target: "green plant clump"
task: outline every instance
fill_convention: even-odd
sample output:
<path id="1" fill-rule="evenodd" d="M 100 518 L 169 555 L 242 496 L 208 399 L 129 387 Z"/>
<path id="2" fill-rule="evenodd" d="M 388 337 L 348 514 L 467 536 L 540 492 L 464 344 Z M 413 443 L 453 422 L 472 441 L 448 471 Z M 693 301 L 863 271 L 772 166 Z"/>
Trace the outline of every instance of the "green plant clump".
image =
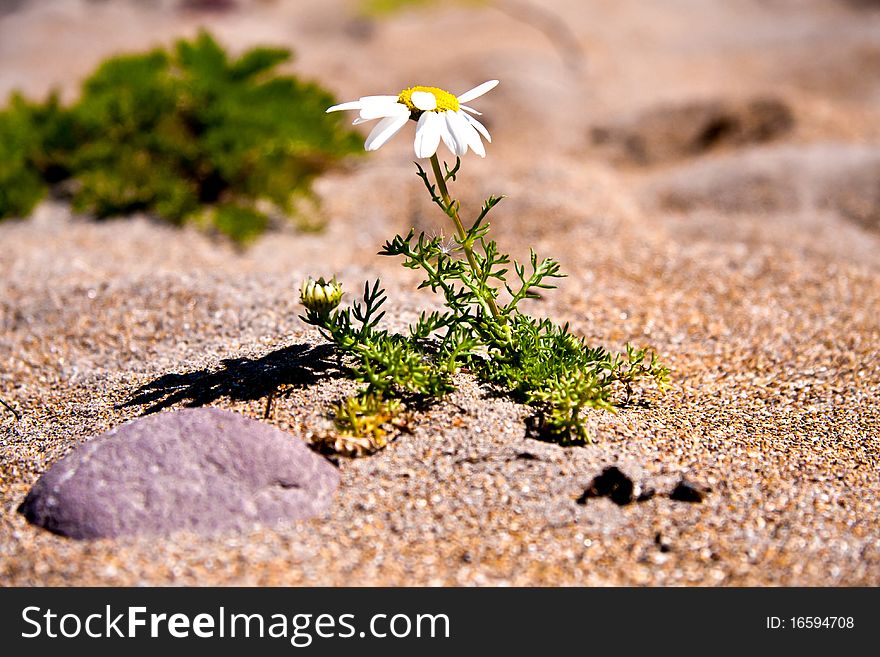
<path id="1" fill-rule="evenodd" d="M 365 384 L 358 396 L 337 408 L 337 427 L 341 432 L 368 438 L 387 417 L 390 407 L 380 402 L 401 400 L 438 398 L 454 389 L 452 375 L 464 367 L 483 381 L 497 386 L 536 410 L 535 425 L 540 436 L 567 446 L 589 442 L 584 413 L 589 409 L 611 409 L 630 400 L 634 385 L 641 379 L 653 380 L 662 389 L 667 385 L 669 372 L 651 351 L 628 346 L 625 354 L 614 354 L 601 347 L 589 347 L 582 338 L 571 333 L 567 324 L 560 326 L 547 319 L 535 319 L 517 309 L 522 300 L 536 297 L 538 290 L 556 287 L 552 281 L 563 276 L 556 260 L 539 258 L 532 252 L 528 265 L 513 262 L 488 235 L 487 215 L 501 199 L 491 196 L 467 229 L 459 217 L 459 203 L 450 197 L 446 183 L 454 179 L 461 162 L 442 171 L 436 155 L 431 158 L 435 184 L 418 164 L 418 172 L 433 200 L 456 226 L 456 237 L 451 244 L 439 236 L 396 235 L 379 254 L 403 258 L 403 266 L 423 272 L 421 286 L 442 296 L 446 310 L 422 313 L 407 335 L 390 333 L 379 327 L 385 295 L 379 281 L 365 286 L 362 300 L 347 308 L 337 308 L 342 296 L 341 286 L 334 281 L 307 281 L 299 297 L 307 310 L 303 320 L 317 328 L 349 358 L 350 377 Z M 360 442 L 350 452 L 370 452 Z M 378 419 L 371 422 L 365 411 L 373 408 Z M 372 442 L 372 450 L 385 446 L 384 431 L 381 442 Z"/>
<path id="2" fill-rule="evenodd" d="M 84 84 L 80 100 L 65 108 L 54 95 L 43 103 L 32 103 L 14 94 L 8 108 L 0 113 L 0 218 L 26 215 L 53 184 L 67 180 L 74 208 L 101 218 L 144 210 L 177 225 L 193 218 L 242 243 L 262 233 L 273 213 L 295 215 L 302 200 L 312 199 L 311 181 L 346 155 L 362 152 L 357 134 L 344 126 L 340 117 L 322 111 L 335 98 L 316 84 L 277 74 L 274 70 L 292 56 L 287 49 L 258 47 L 232 59 L 209 34 L 202 32 L 195 40 L 180 40 L 172 51 L 158 49 L 148 53 L 115 57 L 105 61 Z"/>

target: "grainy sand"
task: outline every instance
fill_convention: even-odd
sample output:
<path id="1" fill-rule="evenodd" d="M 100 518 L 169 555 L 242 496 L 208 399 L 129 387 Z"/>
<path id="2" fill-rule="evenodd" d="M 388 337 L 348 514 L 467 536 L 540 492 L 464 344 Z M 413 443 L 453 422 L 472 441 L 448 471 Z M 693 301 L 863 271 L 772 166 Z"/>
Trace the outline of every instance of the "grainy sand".
<path id="1" fill-rule="evenodd" d="M 525 438 L 526 410 L 459 375 L 460 390 L 413 420 L 413 431 L 373 457 L 341 461 L 342 481 L 334 508 L 326 518 L 240 535 L 76 542 L 31 527 L 14 511 L 40 473 L 75 445 L 145 411 L 147 406 L 124 406 L 144 384 L 166 389 L 181 405 L 193 400 L 262 418 L 267 381 L 284 384 L 267 421 L 300 436 L 325 427 L 327 406 L 353 388 L 307 350 L 321 338 L 297 318 L 296 285 L 304 275 L 337 274 L 350 291 L 379 275 L 389 290 L 392 326 L 402 329 L 432 297 L 414 291 L 412 272 L 374 254 L 381 242 L 412 225 L 429 232 L 443 227 L 413 174 L 409 141 L 403 138 L 318 183 L 329 228 L 321 235 L 273 232 L 243 254 L 190 230 L 180 232 L 139 217 L 96 223 L 49 201 L 31 219 L 0 223 L 0 396 L 21 412 L 20 421 L 0 407 L 0 583 L 14 585 L 158 584 L 513 585 L 877 585 L 880 581 L 878 453 L 880 442 L 880 219 L 880 206 L 853 211 L 851 202 L 878 198 L 871 181 L 854 176 L 880 157 L 880 17 L 846 2 L 663 3 L 562 1 L 546 3 L 572 34 L 541 33 L 520 20 L 522 5 L 418 11 L 374 23 L 346 18 L 348 3 L 315 2 L 242 4 L 241 12 L 204 16 L 120 3 L 36 2 L 0 18 L 0 92 L 20 86 L 35 94 L 59 84 L 68 92 L 107 53 L 166 41 L 205 22 L 235 48 L 266 41 L 290 44 L 300 53 L 295 70 L 322 79 L 345 99 L 435 81 L 458 92 L 494 76 L 503 84 L 479 102 L 495 139 L 484 162 L 468 156 L 456 192 L 469 209 L 491 192 L 510 196 L 496 210 L 493 225 L 501 244 L 522 257 L 529 247 L 558 258 L 570 276 L 528 311 L 570 323 L 592 341 L 619 349 L 627 341 L 653 345 L 673 369 L 671 391 L 614 414 L 590 414 L 594 445 L 567 449 Z M 590 141 L 590 129 L 684 100 L 743 97 L 770 93 L 793 109 L 794 129 L 771 142 L 727 145 L 647 168 L 610 159 Z M 575 503 L 595 475 L 613 463 L 657 497 L 621 508 L 604 498 Z M 663 496 L 682 476 L 712 488 L 702 504 L 678 502 Z M 778 197 L 755 196 L 751 173 Z M 582 57 L 554 46 L 573 35 Z M 215 371 L 213 377 L 169 377 Z"/>

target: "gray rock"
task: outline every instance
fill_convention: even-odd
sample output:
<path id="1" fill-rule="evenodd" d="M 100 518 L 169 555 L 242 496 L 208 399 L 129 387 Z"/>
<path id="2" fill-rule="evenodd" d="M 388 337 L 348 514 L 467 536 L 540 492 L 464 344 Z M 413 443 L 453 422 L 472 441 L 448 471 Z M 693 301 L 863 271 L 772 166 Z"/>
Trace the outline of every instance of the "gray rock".
<path id="1" fill-rule="evenodd" d="M 60 535 L 84 539 L 140 534 L 161 535 L 182 529 L 207 534 L 233 529 L 244 529 L 256 523 L 270 524 L 315 516 L 327 510 L 340 480 L 337 469 L 325 459 L 311 451 L 301 440 L 266 424 L 229 412 L 206 407 L 157 414 L 129 422 L 80 446 L 48 470 L 31 489 L 19 510 L 29 521 Z"/>

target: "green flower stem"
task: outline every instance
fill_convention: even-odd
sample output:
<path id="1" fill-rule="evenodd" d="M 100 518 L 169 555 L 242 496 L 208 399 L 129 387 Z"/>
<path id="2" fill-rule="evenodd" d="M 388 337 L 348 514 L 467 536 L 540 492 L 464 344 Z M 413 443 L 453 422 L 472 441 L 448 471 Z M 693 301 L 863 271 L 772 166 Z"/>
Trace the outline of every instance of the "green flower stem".
<path id="1" fill-rule="evenodd" d="M 481 273 L 479 266 L 476 261 L 471 243 L 467 239 L 467 233 L 454 206 L 446 185 L 445 177 L 441 169 L 436 153 L 430 158 L 439 192 L 458 233 L 460 243 L 473 272 L 478 279 Z M 494 298 L 494 294 L 490 293 L 486 301 L 494 318 L 504 324 L 504 319 L 499 310 Z M 494 292 L 493 288 L 489 287 L 490 291 Z"/>

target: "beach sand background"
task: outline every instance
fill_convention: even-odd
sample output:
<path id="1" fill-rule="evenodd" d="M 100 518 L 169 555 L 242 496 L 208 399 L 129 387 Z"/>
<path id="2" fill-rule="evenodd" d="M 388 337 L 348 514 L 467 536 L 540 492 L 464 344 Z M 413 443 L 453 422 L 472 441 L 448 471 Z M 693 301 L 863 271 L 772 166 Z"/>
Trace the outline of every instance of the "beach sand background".
<path id="1" fill-rule="evenodd" d="M 460 390 L 414 418 L 408 433 L 373 457 L 340 461 L 342 483 L 327 517 L 239 534 L 74 542 L 29 525 L 15 510 L 40 474 L 77 444 L 143 413 L 147 406 L 127 405 L 139 387 L 154 384 L 168 409 L 194 401 L 264 418 L 266 382 L 283 384 L 267 419 L 298 440 L 327 426 L 327 407 L 353 389 L 351 383 L 321 370 L 313 348 L 322 338 L 298 319 L 297 286 L 305 275 L 337 275 L 351 293 L 378 276 L 388 288 L 390 326 L 401 329 L 434 300 L 399 263 L 374 255 L 383 241 L 413 226 L 429 232 L 446 228 L 414 174 L 410 137 L 398 136 L 378 152 L 318 181 L 326 230 L 312 235 L 281 227 L 244 252 L 190 229 L 178 230 L 139 216 L 97 223 L 52 200 L 42 204 L 31 218 L 0 223 L 0 396 L 22 414 L 0 414 L 0 580 L 5 585 L 877 585 L 880 581 L 880 476 L 880 3 L 835 1 L 575 0 L 436 5 L 375 19 L 359 15 L 355 1 L 197 3 L 36 1 L 0 4 L 0 96 L 16 89 L 40 96 L 53 87 L 74 98 L 80 81 L 105 56 L 172 42 L 205 26 L 234 51 L 265 43 L 289 46 L 298 54 L 290 69 L 328 85 L 343 100 L 423 83 L 460 92 L 494 77 L 502 84 L 477 102 L 493 137 L 486 160 L 466 156 L 455 192 L 467 213 L 491 193 L 509 196 L 492 214 L 496 239 L 521 258 L 530 248 L 558 259 L 569 276 L 527 311 L 567 322 L 590 341 L 620 350 L 627 341 L 653 346 L 672 369 L 672 388 L 616 413 L 590 413 L 593 445 L 568 449 L 525 437 L 526 410 L 459 374 Z M 575 503 L 593 478 L 611 464 L 658 496 L 622 507 L 605 498 Z M 711 489 L 701 504 L 679 502 L 664 496 L 682 477 Z"/>

